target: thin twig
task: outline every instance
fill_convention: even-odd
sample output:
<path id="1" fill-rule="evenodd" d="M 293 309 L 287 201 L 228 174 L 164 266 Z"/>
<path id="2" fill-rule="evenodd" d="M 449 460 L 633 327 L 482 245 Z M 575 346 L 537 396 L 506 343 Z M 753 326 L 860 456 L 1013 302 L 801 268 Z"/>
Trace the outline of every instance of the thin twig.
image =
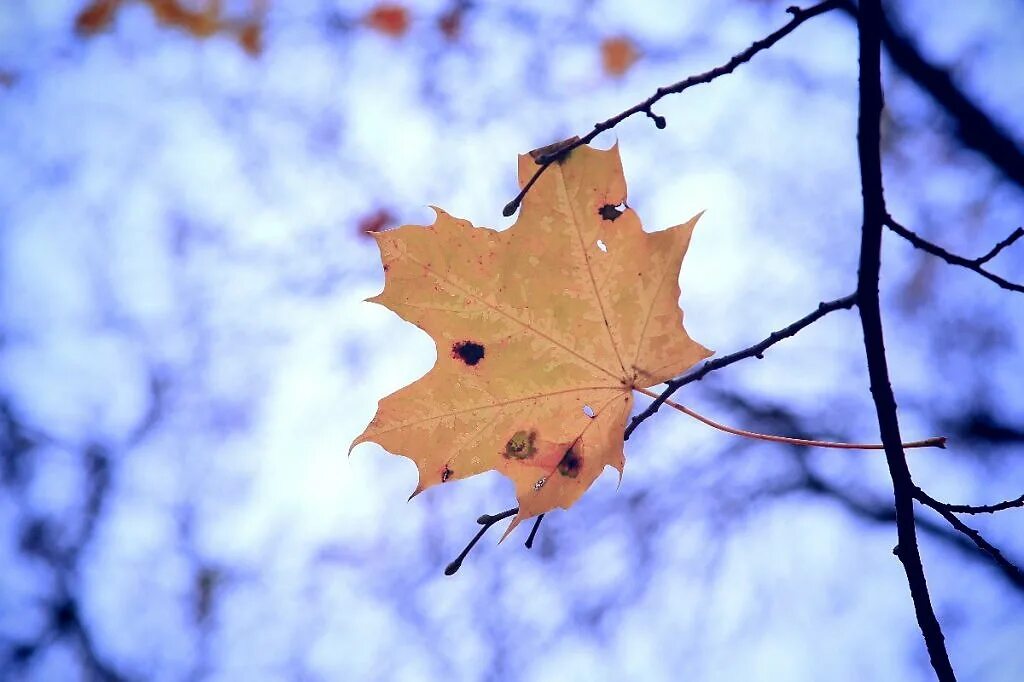
<path id="1" fill-rule="evenodd" d="M 504 207 L 503 214 L 507 217 L 515 213 L 526 194 L 543 172 L 551 165 L 578 147 L 588 144 L 601 133 L 611 129 L 633 115 L 642 113 L 651 118 L 659 129 L 665 128 L 665 118 L 653 113 L 652 107 L 667 95 L 680 93 L 696 85 L 709 83 L 719 77 L 727 75 L 762 51 L 768 49 L 809 19 L 839 7 L 839 0 L 827 0 L 805 9 L 793 6 L 786 10 L 792 17 L 789 22 L 771 34 L 755 42 L 724 64 L 703 73 L 688 77 L 668 86 L 660 87 L 647 99 L 602 122 L 596 123 L 589 133 L 551 154 L 543 154 L 537 157 L 538 168 L 516 197 Z"/>
<path id="2" fill-rule="evenodd" d="M 541 513 L 537 518 L 525 543 L 525 547 L 528 549 L 532 549 L 536 535 L 538 531 L 545 514 Z"/>
<path id="3" fill-rule="evenodd" d="M 951 505 L 936 500 L 919 488 L 915 488 L 914 495 L 917 500 L 939 513 L 955 529 L 971 539 L 979 549 L 989 555 L 1008 578 L 1019 586 L 1024 586 L 1024 570 L 1006 558 L 999 549 L 986 540 L 980 532 L 962 522 L 951 509 Z"/>
<path id="4" fill-rule="evenodd" d="M 941 503 L 947 509 L 952 512 L 958 513 L 973 514 L 995 513 L 1013 508 L 1024 508 L 1024 494 L 1017 498 L 989 505 L 957 505 L 945 503 Z"/>
<path id="5" fill-rule="evenodd" d="M 482 527 L 462 551 L 445 569 L 444 573 L 448 576 L 454 575 L 458 571 L 468 554 L 490 528 L 495 524 L 505 519 L 518 513 L 519 507 L 515 507 L 494 515 L 485 514 L 479 517 L 477 521 Z"/>
<path id="6" fill-rule="evenodd" d="M 879 298 L 882 234 L 887 215 L 883 190 L 880 129 L 883 100 L 881 77 L 881 36 L 884 17 L 880 0 L 860 0 L 858 7 L 859 61 L 859 103 L 857 144 L 862 196 L 863 216 L 858 275 L 858 308 L 862 324 L 865 353 L 870 385 L 893 488 L 898 543 L 894 551 L 904 568 L 917 619 L 932 666 L 940 682 L 955 682 L 956 677 L 946 648 L 943 632 L 932 605 L 918 545 L 913 495 L 915 488 L 902 444 L 896 402 L 890 380 L 885 348 Z"/>
<path id="7" fill-rule="evenodd" d="M 780 341 L 791 337 L 828 314 L 838 310 L 852 308 L 856 303 L 856 293 L 828 302 L 821 302 L 814 311 L 785 327 L 773 332 L 760 342 L 742 350 L 705 362 L 700 368 L 683 376 L 666 382 L 666 389 L 644 410 L 633 418 L 623 434 L 626 441 L 641 422 L 653 416 L 667 399 L 681 387 L 693 382 L 701 380 L 708 374 L 744 359 L 755 357 L 761 359 L 766 350 Z"/>
<path id="8" fill-rule="evenodd" d="M 987 253 L 980 257 L 976 258 L 973 262 L 978 265 L 983 265 L 994 258 L 1004 249 L 1011 245 L 1019 239 L 1024 236 L 1024 227 L 1018 227 L 1006 238 L 998 243 Z"/>
<path id="9" fill-rule="evenodd" d="M 1024 293 L 1024 285 L 1011 282 L 986 270 L 983 265 L 990 260 L 1004 248 L 1008 246 L 1024 235 L 1024 228 L 1017 228 L 1009 237 L 998 244 L 988 253 L 976 259 L 968 259 L 950 252 L 939 246 L 921 237 L 916 233 L 898 223 L 890 216 L 886 215 L 884 219 L 886 225 L 894 232 L 908 241 L 915 247 L 941 259 L 950 264 L 966 268 L 995 283 L 1002 288 L 1012 291 Z"/>
<path id="10" fill-rule="evenodd" d="M 880 450 L 885 448 L 883 444 L 849 443 L 790 437 L 754 432 L 729 426 L 711 419 L 685 406 L 667 399 L 663 403 L 711 427 L 730 434 L 757 440 L 800 446 L 856 450 Z M 947 439 L 943 437 L 934 437 L 902 444 L 904 448 L 921 448 L 932 447 L 945 448 Z M 652 398 L 659 396 L 647 389 L 637 388 L 636 390 Z"/>

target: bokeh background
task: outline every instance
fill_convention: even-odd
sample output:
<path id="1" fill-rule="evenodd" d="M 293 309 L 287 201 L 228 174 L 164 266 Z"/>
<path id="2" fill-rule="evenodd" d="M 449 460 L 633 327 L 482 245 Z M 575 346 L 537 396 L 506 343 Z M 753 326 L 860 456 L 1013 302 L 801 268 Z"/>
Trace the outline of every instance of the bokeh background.
<path id="1" fill-rule="evenodd" d="M 718 64 L 789 19 L 775 0 L 426 2 L 389 5 L 338 1 L 6 0 L 0 10 L 0 678 L 14 680 L 923 680 L 932 677 L 894 545 L 890 481 L 880 453 L 816 451 L 737 440 L 666 410 L 644 424 L 629 442 L 622 486 L 610 472 L 570 511 L 549 514 L 532 551 L 523 548 L 527 525 L 499 547 L 493 530 L 453 578 L 441 573 L 476 530 L 475 517 L 512 506 L 511 486 L 493 473 L 405 502 L 417 478 L 412 464 L 368 444 L 345 456 L 382 396 L 425 374 L 435 359 L 431 339 L 385 309 L 361 302 L 383 286 L 376 247 L 365 231 L 432 221 L 431 203 L 480 225 L 503 228 L 502 207 L 515 193 L 516 154 L 580 133 L 669 83 Z M 600 147 L 619 141 L 633 205 L 649 230 L 675 224 L 706 208 L 682 272 L 682 302 L 692 336 L 722 354 L 747 346 L 855 286 L 860 201 L 855 149 L 857 40 L 850 13 L 837 10 L 812 20 L 738 72 L 659 103 L 667 130 L 637 116 L 597 139 Z M 894 217 L 968 258 L 980 255 L 1024 221 L 1023 5 L 1015 0 L 890 1 L 884 137 L 887 199 Z M 912 452 L 911 468 L 924 489 L 948 502 L 994 502 L 1024 493 L 1024 297 L 934 259 L 887 233 L 884 246 L 883 307 L 893 378 L 906 438 L 948 435 L 949 449 Z M 864 441 L 878 438 L 856 312 L 837 312 L 756 360 L 741 362 L 683 390 L 680 401 L 737 426 L 785 434 Z M 919 510 L 922 550 L 934 602 L 961 680 L 1018 681 L 1024 674 L 1024 590 L 929 510 Z M 1024 509 L 968 520 L 1018 562 L 1024 558 Z M 1024 280 L 1024 246 L 1016 245 L 991 264 L 1006 277 Z"/>

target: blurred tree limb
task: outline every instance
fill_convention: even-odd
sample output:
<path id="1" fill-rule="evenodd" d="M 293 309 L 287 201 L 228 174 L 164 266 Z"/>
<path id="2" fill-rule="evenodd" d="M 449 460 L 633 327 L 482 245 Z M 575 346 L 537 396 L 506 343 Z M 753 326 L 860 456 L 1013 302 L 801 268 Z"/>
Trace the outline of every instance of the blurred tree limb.
<path id="1" fill-rule="evenodd" d="M 950 72 L 932 63 L 924 57 L 905 31 L 886 16 L 882 16 L 880 25 L 883 44 L 893 64 L 931 96 L 933 100 L 947 112 L 955 124 L 955 134 L 963 144 L 981 154 L 1007 178 L 1019 186 L 1024 187 L 1024 151 L 1013 137 L 960 88 L 956 84 Z M 857 3 L 852 0 L 842 0 L 841 9 L 853 19 L 857 16 Z"/>

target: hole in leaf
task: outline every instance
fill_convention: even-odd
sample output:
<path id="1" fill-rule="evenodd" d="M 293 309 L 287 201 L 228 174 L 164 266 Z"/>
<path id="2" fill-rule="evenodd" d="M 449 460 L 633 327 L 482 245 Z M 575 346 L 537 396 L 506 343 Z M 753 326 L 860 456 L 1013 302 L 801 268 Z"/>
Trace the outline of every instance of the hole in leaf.
<path id="1" fill-rule="evenodd" d="M 625 204 L 620 204 L 617 206 L 609 204 L 605 204 L 600 208 L 598 212 L 604 220 L 614 221 L 624 212 Z"/>
<path id="2" fill-rule="evenodd" d="M 603 241 L 603 240 L 598 239 L 596 243 L 597 247 L 603 252 L 607 252 L 608 250 L 607 246 L 606 245 Z"/>
<path id="3" fill-rule="evenodd" d="M 452 352 L 452 357 L 461 360 L 470 366 L 474 366 L 480 362 L 485 356 L 485 349 L 482 345 L 472 341 L 459 341 L 453 345 Z"/>
<path id="4" fill-rule="evenodd" d="M 593 419 L 596 415 L 594 409 L 588 404 L 583 406 L 582 410 L 585 415 Z"/>

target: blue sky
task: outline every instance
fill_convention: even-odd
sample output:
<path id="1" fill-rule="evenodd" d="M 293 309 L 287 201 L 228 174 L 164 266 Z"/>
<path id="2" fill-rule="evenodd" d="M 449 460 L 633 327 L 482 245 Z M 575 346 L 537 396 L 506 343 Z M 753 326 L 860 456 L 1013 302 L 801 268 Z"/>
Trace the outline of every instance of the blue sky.
<path id="1" fill-rule="evenodd" d="M 32 442 L 0 496 L 0 643 L 35 641 L 50 627 L 50 605 L 64 587 L 73 592 L 98 656 L 128 677 L 144 679 L 574 680 L 615 679 L 930 679 L 889 524 L 873 524 L 839 498 L 800 488 L 807 476 L 821 477 L 857 500 L 884 508 L 892 496 L 884 461 L 874 453 L 795 452 L 773 445 L 738 442 L 675 414 L 659 413 L 629 441 L 622 485 L 606 474 L 573 510 L 550 515 L 533 552 L 522 549 L 526 529 L 500 546 L 489 536 L 452 579 L 441 572 L 474 532 L 476 516 L 512 506 L 511 485 L 490 474 L 405 501 L 416 480 L 413 465 L 370 444 L 344 455 L 382 397 L 422 375 L 435 361 L 431 339 L 383 308 L 361 302 L 383 286 L 376 247 L 356 229 L 360 219 L 384 207 L 402 223 L 427 224 L 434 204 L 483 226 L 506 227 L 500 208 L 515 194 L 516 154 L 588 129 L 664 85 L 721 62 L 786 20 L 781 3 L 499 3 L 470 11 L 459 42 L 442 41 L 433 24 L 445 3 L 413 4 L 410 34 L 393 40 L 358 25 L 367 3 L 272 2 L 262 55 L 251 59 L 230 39 L 197 40 L 156 24 L 145 5 L 128 2 L 110 30 L 84 40 L 71 29 L 81 2 L 6 2 L 0 10 L 0 70 L 14 77 L 0 92 L 0 396 Z M 632 205 L 650 231 L 705 211 L 682 270 L 682 301 L 690 334 L 722 354 L 745 346 L 855 287 L 860 198 L 856 162 L 856 34 L 838 12 L 817 18 L 734 74 L 659 104 L 666 131 L 637 116 L 597 140 L 602 148 L 619 141 Z M 961 415 L 982 409 L 1015 426 L 1023 423 L 1021 299 L 928 258 L 886 234 L 883 286 L 893 378 L 908 439 L 942 434 Z M 939 108 L 887 65 L 886 173 L 889 208 L 905 223 L 968 257 L 982 253 L 1022 222 L 1024 192 L 955 140 Z M 742 363 L 683 392 L 685 404 L 743 427 L 784 428 L 769 413 L 773 404 L 795 412 L 816 436 L 872 441 L 877 435 L 855 312 L 837 313 L 756 361 Z M 946 536 L 940 523 L 921 540 L 929 581 L 962 679 L 1015 680 L 1024 666 L 1022 593 Z M 953 69 L 962 86 L 1021 141 L 1020 5 L 992 2 L 896 3 L 894 9 L 930 58 Z M 1024 492 L 1021 444 L 966 443 L 910 457 L 920 484 L 949 501 L 989 502 Z M 18 675 L 34 680 L 87 678 L 88 665 L 71 637 L 43 645 Z M 645 56 L 623 78 L 611 80 L 600 69 L 599 40 L 619 34 L 633 38 Z M 1024 511 L 974 520 L 1009 553 L 1024 557 Z M 25 549 L 25 528 L 42 522 L 55 546 L 76 548 L 66 572 Z M 1020 247 L 993 264 L 1010 278 L 1024 275 Z M 109 474 L 96 509 L 97 460 Z M 736 394 L 762 408 L 762 416 L 737 408 Z"/>

